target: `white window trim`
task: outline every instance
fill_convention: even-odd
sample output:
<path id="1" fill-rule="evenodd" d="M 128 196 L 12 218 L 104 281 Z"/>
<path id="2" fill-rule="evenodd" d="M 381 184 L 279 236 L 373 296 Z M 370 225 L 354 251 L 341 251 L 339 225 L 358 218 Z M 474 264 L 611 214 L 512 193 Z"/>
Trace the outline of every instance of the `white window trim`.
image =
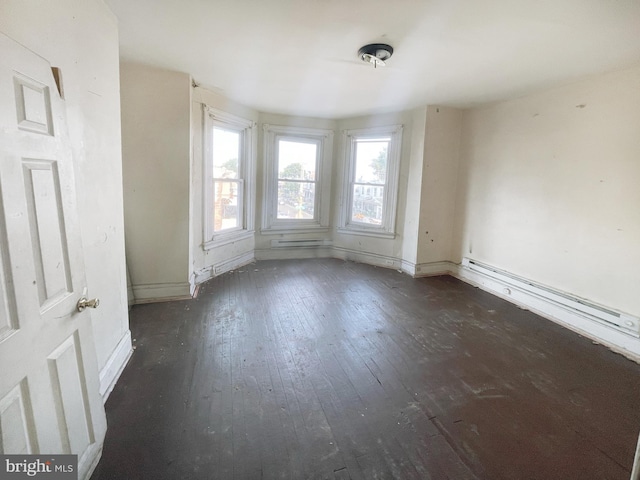
<path id="1" fill-rule="evenodd" d="M 203 249 L 206 250 L 244 239 L 253 237 L 255 230 L 255 198 L 256 194 L 255 181 L 255 153 L 253 133 L 256 123 L 252 121 L 219 110 L 203 104 L 203 173 L 203 233 L 204 237 Z M 241 226 L 220 232 L 214 232 L 213 215 L 211 208 L 214 192 L 213 183 L 212 146 L 212 130 L 215 125 L 242 133 L 239 162 L 240 182 L 243 186 L 243 195 L 241 199 L 242 209 L 240 216 Z"/>
<path id="2" fill-rule="evenodd" d="M 333 130 L 315 129 L 264 124 L 264 154 L 265 160 L 263 218 L 261 233 L 265 234 L 300 233 L 324 231 L 329 231 L 331 165 L 333 146 Z M 277 197 L 277 189 L 278 177 L 276 151 L 276 142 L 281 138 L 287 138 L 293 140 L 311 140 L 317 142 L 319 146 L 315 197 L 314 219 L 305 220 L 277 219 L 278 202 Z"/>
<path id="3" fill-rule="evenodd" d="M 395 229 L 398 201 L 398 189 L 403 125 L 398 125 L 343 131 L 344 145 L 343 198 L 338 229 L 338 233 L 361 235 L 394 239 L 396 234 Z M 383 220 L 380 226 L 369 225 L 351 221 L 351 213 L 353 194 L 353 179 L 355 172 L 355 143 L 358 139 L 367 138 L 375 138 L 388 135 L 391 139 L 389 145 L 386 182 L 383 203 L 385 207 L 383 214 Z"/>

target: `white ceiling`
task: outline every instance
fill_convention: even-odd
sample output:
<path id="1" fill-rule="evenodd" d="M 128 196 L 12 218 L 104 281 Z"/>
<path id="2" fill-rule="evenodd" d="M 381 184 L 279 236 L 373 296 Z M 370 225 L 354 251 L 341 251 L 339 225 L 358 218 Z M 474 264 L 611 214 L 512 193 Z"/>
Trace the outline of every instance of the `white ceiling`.
<path id="1" fill-rule="evenodd" d="M 189 73 L 198 84 L 260 111 L 294 115 L 339 118 L 385 111 L 402 110 L 427 104 L 465 107 L 520 95 L 596 73 L 624 68 L 640 63 L 640 0 L 173 0 L 105 0 L 119 19 L 122 59 Z M 396 49 L 386 68 L 374 68 L 357 59 L 358 48 L 372 42 L 388 43 Z"/>

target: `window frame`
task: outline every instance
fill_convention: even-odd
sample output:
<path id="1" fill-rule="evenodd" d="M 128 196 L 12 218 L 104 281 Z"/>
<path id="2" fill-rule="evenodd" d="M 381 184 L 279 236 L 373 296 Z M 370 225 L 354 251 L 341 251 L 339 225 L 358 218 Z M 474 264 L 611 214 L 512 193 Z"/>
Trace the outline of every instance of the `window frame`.
<path id="1" fill-rule="evenodd" d="M 203 248 L 206 250 L 253 236 L 255 229 L 255 160 L 253 136 L 255 122 L 222 111 L 203 104 L 203 126 L 204 130 L 203 163 Z M 224 179 L 222 180 L 236 182 L 242 193 L 238 193 L 238 217 L 239 225 L 235 228 L 214 232 L 215 225 L 213 203 L 215 192 L 215 178 L 213 174 L 213 131 L 215 127 L 230 131 L 239 132 L 240 140 L 238 160 L 238 174 L 236 179 Z"/>
<path id="2" fill-rule="evenodd" d="M 329 231 L 329 213 L 331 161 L 333 145 L 333 130 L 280 126 L 264 124 L 264 133 L 265 179 L 263 206 L 263 222 L 261 233 L 268 234 L 277 234 L 291 232 L 302 233 L 306 232 Z M 314 202 L 314 219 L 277 219 L 278 207 L 278 183 L 280 179 L 278 169 L 278 146 L 280 140 L 304 143 L 313 143 L 317 144 Z M 302 183 L 313 183 L 305 181 Z"/>
<path id="3" fill-rule="evenodd" d="M 385 238 L 395 238 L 396 234 L 395 230 L 398 202 L 398 190 L 401 154 L 403 125 L 385 126 L 362 129 L 346 130 L 343 133 L 345 150 L 344 155 L 343 188 L 343 197 L 340 222 L 338 229 L 339 233 L 363 235 Z M 386 137 L 390 138 L 387 153 L 387 163 L 386 180 L 384 184 L 364 184 L 355 181 L 357 142 L 361 140 L 371 140 Z M 353 194 L 355 185 L 369 185 L 376 188 L 383 186 L 383 210 L 381 226 L 352 221 Z"/>

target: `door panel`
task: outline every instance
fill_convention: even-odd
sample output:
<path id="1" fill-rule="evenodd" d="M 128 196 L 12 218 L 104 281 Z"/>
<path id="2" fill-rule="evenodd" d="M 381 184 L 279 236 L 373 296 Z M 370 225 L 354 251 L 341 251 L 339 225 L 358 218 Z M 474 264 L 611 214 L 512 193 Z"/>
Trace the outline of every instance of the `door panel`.
<path id="1" fill-rule="evenodd" d="M 79 478 L 85 478 L 98 460 L 106 428 L 104 409 L 99 391 L 98 371 L 90 319 L 90 309 L 78 313 L 76 304 L 86 286 L 78 220 L 71 148 L 67 132 L 65 103 L 59 95 L 49 63 L 0 33 L 0 275 L 2 282 L 0 296 L 0 453 L 73 453 L 79 456 Z"/>
<path id="2" fill-rule="evenodd" d="M 64 220 L 61 216 L 62 208 L 58 170 L 58 165 L 56 161 L 28 159 L 22 162 L 31 239 L 33 251 L 33 259 L 36 272 L 38 289 L 41 311 L 56 303 L 60 299 L 73 292 L 71 280 Z"/>
<path id="3" fill-rule="evenodd" d="M 7 245 L 8 245 L 2 200 L 2 192 L 0 188 L 0 341 L 12 333 L 18 326 L 18 319 L 15 301 L 15 294 L 13 288 L 12 272 L 10 266 L 10 260 L 8 256 Z"/>
<path id="4" fill-rule="evenodd" d="M 56 403 L 59 428 L 62 434 L 63 453 L 71 453 L 83 452 L 95 441 L 91 422 L 89 401 L 83 373 L 83 362 L 79 350 L 79 339 L 76 331 L 73 336 L 70 337 L 48 357 L 54 396 Z"/>
<path id="5" fill-rule="evenodd" d="M 0 447 L 3 452 L 7 451 L 15 452 L 19 454 L 29 454 L 38 450 L 35 438 L 32 433 L 34 420 L 30 405 L 29 391 L 26 382 L 22 382 L 11 390 L 0 402 L 0 430 L 1 434 L 0 443 Z"/>
<path id="6" fill-rule="evenodd" d="M 17 124 L 20 129 L 50 135 L 54 135 L 50 97 L 50 91 L 48 86 L 23 76 L 16 72 L 13 77 L 14 81 L 17 119 Z"/>

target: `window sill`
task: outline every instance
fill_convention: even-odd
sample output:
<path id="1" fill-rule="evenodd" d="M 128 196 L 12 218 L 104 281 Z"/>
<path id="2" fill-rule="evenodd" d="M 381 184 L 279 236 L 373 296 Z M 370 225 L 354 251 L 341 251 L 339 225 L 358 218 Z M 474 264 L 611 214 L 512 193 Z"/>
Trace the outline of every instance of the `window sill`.
<path id="1" fill-rule="evenodd" d="M 242 230 L 240 231 L 231 232 L 224 234 L 220 234 L 216 235 L 213 239 L 206 242 L 201 246 L 205 251 L 239 241 L 249 239 L 254 237 L 255 231 L 253 230 Z"/>

